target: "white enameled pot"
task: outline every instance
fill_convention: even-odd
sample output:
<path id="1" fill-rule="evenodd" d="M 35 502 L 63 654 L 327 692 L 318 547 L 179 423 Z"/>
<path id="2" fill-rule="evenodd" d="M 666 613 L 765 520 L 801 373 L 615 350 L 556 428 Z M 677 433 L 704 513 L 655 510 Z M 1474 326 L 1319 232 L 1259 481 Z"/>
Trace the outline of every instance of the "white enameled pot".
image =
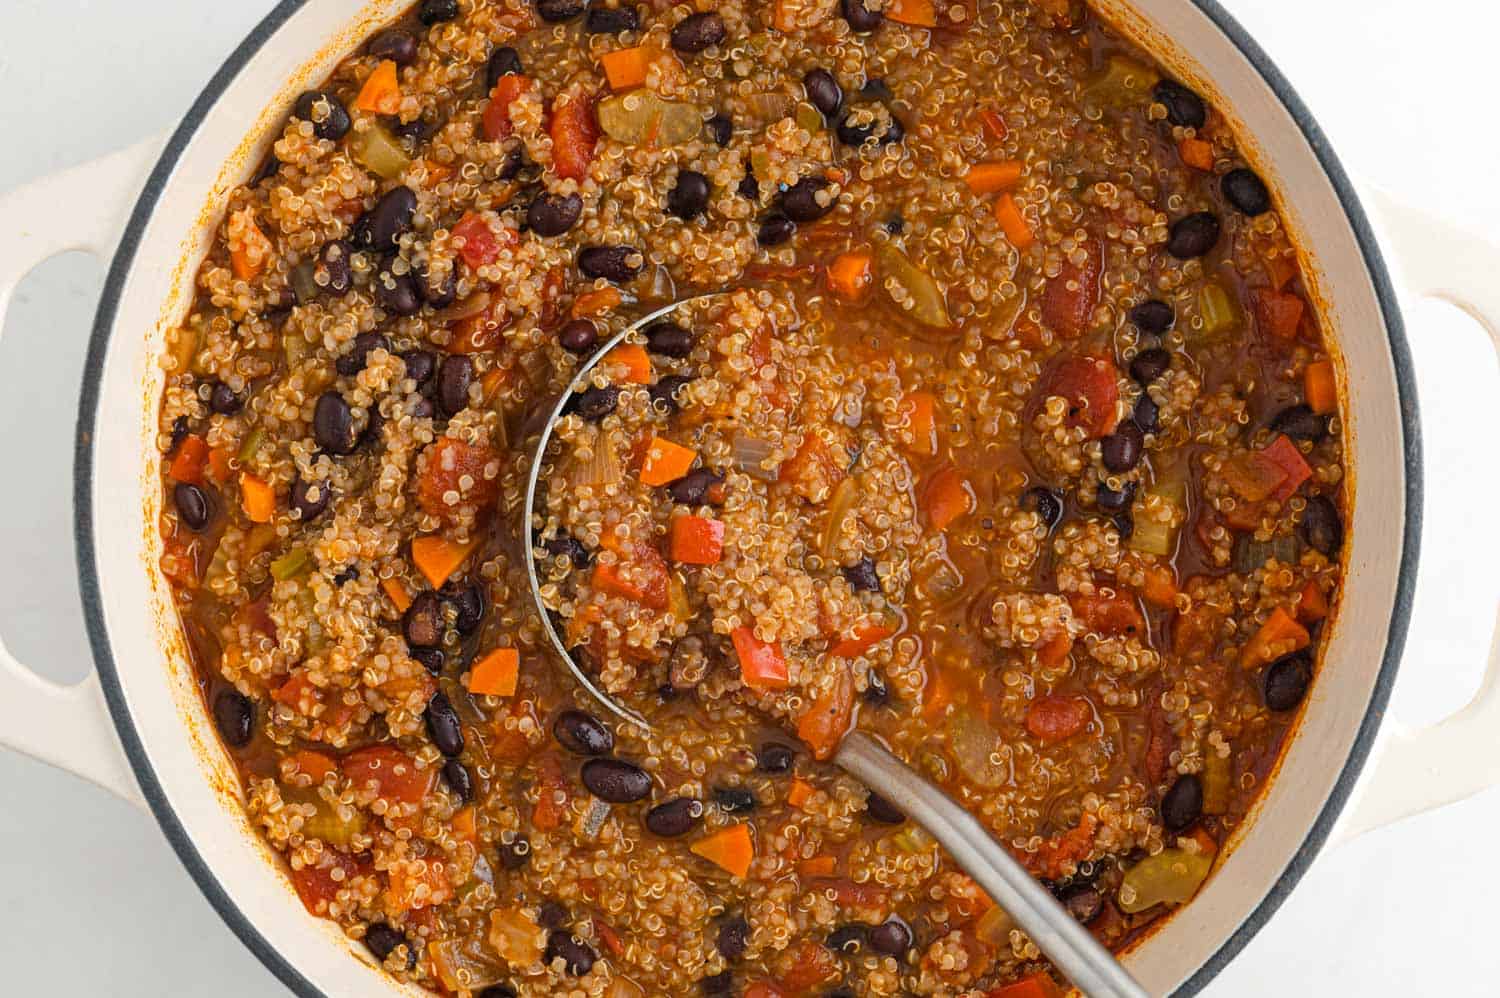
<path id="1" fill-rule="evenodd" d="M 155 140 L 0 197 L 0 318 L 18 279 L 46 257 L 77 248 L 114 256 L 90 343 L 79 414 L 75 471 L 78 569 L 97 672 L 76 687 L 62 688 L 33 675 L 0 647 L 0 741 L 148 805 L 199 886 L 240 938 L 299 995 L 378 995 L 402 992 L 330 923 L 307 915 L 274 856 L 250 829 L 239 802 L 236 779 L 194 687 L 166 585 L 158 570 L 159 456 L 154 444 L 164 335 L 190 304 L 193 276 L 227 190 L 251 170 L 297 91 L 325 74 L 372 29 L 412 0 L 284 0 L 232 55 L 168 141 Z M 1127 955 L 1127 965 L 1153 994 L 1196 992 L 1238 951 L 1285 898 L 1325 842 L 1464 797 L 1500 781 L 1500 754 L 1489 750 L 1500 721 L 1495 655 L 1481 691 L 1465 711 L 1423 732 L 1380 731 L 1404 636 L 1416 569 L 1420 493 L 1420 445 L 1413 383 L 1398 304 L 1364 209 L 1373 209 L 1409 293 L 1441 296 L 1471 310 L 1500 341 L 1500 251 L 1375 194 L 1360 202 L 1316 124 L 1270 61 L 1213 0 L 1107 0 L 1101 5 L 1118 25 L 1238 120 L 1250 155 L 1273 180 L 1292 225 L 1311 254 L 1308 269 L 1342 356 L 1341 379 L 1347 392 L 1354 509 L 1347 536 L 1348 572 L 1337 623 L 1284 768 L 1218 872 L 1191 906 Z"/>

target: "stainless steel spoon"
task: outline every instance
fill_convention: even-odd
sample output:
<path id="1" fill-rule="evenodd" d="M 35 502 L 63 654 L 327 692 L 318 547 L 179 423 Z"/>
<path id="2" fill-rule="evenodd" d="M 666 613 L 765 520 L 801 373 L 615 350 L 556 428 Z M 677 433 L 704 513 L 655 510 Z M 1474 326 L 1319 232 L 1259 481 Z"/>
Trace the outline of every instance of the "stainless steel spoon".
<path id="1" fill-rule="evenodd" d="M 857 730 L 847 734 L 832 761 L 896 807 L 926 830 L 1084 994 L 1097 998 L 1146 998 L 1147 993 L 1104 946 L 1097 941 L 979 822 L 948 795 L 905 764 L 873 736 Z M 554 650 L 575 678 L 603 707 L 627 722 L 651 731 L 644 718 L 606 695 L 575 661 L 556 629 L 540 591 L 532 533 L 539 480 L 551 435 L 569 400 L 610 350 L 640 329 L 691 302 L 719 296 L 720 292 L 677 301 L 645 316 L 610 338 L 580 367 L 548 417 L 531 464 L 524 505 L 522 538 L 532 598 Z"/>

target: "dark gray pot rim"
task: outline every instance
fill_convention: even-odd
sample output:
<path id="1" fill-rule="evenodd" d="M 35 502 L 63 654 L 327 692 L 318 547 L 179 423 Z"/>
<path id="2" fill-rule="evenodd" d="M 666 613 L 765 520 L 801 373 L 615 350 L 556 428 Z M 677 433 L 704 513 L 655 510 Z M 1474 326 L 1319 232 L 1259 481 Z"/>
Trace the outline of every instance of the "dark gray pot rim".
<path id="1" fill-rule="evenodd" d="M 169 140 L 132 213 L 108 273 L 89 342 L 81 390 L 74 459 L 76 556 L 86 626 L 107 703 L 125 750 L 146 799 L 176 853 L 211 905 L 241 940 L 277 978 L 302 998 L 326 998 L 325 994 L 273 948 L 241 910 L 206 863 L 167 800 L 127 708 L 105 624 L 96 565 L 93 523 L 93 444 L 104 358 L 125 280 L 135 260 L 142 233 L 184 148 L 226 88 L 248 61 L 307 0 L 283 0 L 247 36 L 208 83 Z M 1353 228 L 1378 297 L 1393 358 L 1402 415 L 1406 492 L 1406 511 L 1397 591 L 1387 632 L 1385 653 L 1368 709 L 1336 785 L 1301 846 L 1258 907 L 1176 993 L 1185 996 L 1199 993 L 1241 950 L 1285 901 L 1323 847 L 1367 760 L 1384 715 L 1405 642 L 1416 577 L 1422 513 L 1421 439 L 1414 374 L 1399 303 L 1371 227 L 1348 177 L 1324 133 L 1290 83 L 1248 33 L 1214 0 L 1191 0 L 1245 55 L 1291 114 L 1322 165 Z"/>

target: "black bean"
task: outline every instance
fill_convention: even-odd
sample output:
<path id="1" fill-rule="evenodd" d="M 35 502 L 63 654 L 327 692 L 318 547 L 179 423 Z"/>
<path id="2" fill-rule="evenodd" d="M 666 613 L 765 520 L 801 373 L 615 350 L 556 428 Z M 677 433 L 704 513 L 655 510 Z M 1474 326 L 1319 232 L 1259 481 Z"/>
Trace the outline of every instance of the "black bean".
<path id="1" fill-rule="evenodd" d="M 422 0 L 418 10 L 418 19 L 425 26 L 431 26 L 435 24 L 455 20 L 460 14 L 458 0 Z"/>
<path id="2" fill-rule="evenodd" d="M 313 273 L 314 283 L 321 289 L 342 297 L 351 290 L 353 283 L 351 260 L 353 249 L 349 244 L 341 240 L 331 240 L 322 247 L 315 262 Z"/>
<path id="3" fill-rule="evenodd" d="M 1247 168 L 1237 168 L 1224 175 L 1221 181 L 1221 190 L 1226 200 L 1238 210 L 1248 216 L 1255 217 L 1269 212 L 1273 206 L 1270 193 L 1265 183 L 1255 172 Z"/>
<path id="4" fill-rule="evenodd" d="M 577 318 L 569 321 L 562 326 L 558 334 L 559 345 L 569 352 L 580 356 L 588 354 L 595 348 L 599 339 L 596 326 L 592 320 L 585 318 Z"/>
<path id="5" fill-rule="evenodd" d="M 865 4 L 863 0 L 841 0 L 840 6 L 842 15 L 848 24 L 851 30 L 857 33 L 867 33 L 875 31 L 883 23 L 884 17 L 883 12 L 870 10 Z"/>
<path id="6" fill-rule="evenodd" d="M 707 125 L 709 133 L 717 145 L 722 148 L 727 146 L 732 139 L 733 131 L 733 121 L 728 115 L 721 112 L 716 114 L 708 120 Z"/>
<path id="7" fill-rule="evenodd" d="M 1218 244 L 1221 232 L 1220 222 L 1214 214 L 1205 211 L 1192 214 L 1180 219 L 1171 226 L 1167 248 L 1170 254 L 1179 259 L 1191 259 L 1205 256 Z"/>
<path id="8" fill-rule="evenodd" d="M 891 113 L 889 123 L 884 133 L 879 140 L 882 145 L 888 145 L 900 142 L 904 139 L 905 129 L 904 125 L 900 119 Z"/>
<path id="9" fill-rule="evenodd" d="M 802 80 L 809 101 L 824 115 L 825 119 L 832 120 L 837 114 L 843 104 L 843 91 L 833 74 L 826 69 L 817 68 L 808 72 Z"/>
<path id="10" fill-rule="evenodd" d="M 872 592 L 880 592 L 882 588 L 875 562 L 866 555 L 853 565 L 843 566 L 841 570 L 844 577 L 855 591 Z"/>
<path id="11" fill-rule="evenodd" d="M 736 188 L 737 194 L 743 198 L 753 201 L 758 201 L 760 192 L 758 181 L 751 170 L 749 162 L 745 166 L 745 172 Z"/>
<path id="12" fill-rule="evenodd" d="M 370 925 L 367 929 L 363 941 L 372 954 L 383 963 L 398 947 L 406 945 L 408 953 L 408 966 L 415 965 L 415 952 L 404 935 L 398 930 L 382 922 L 378 922 Z"/>
<path id="13" fill-rule="evenodd" d="M 459 718 L 447 695 L 440 690 L 432 696 L 424 713 L 426 728 L 430 738 L 442 754 L 451 758 L 461 754 L 464 746 L 464 739 Z"/>
<path id="14" fill-rule="evenodd" d="M 397 27 L 392 27 L 381 31 L 374 36 L 367 45 L 367 54 L 377 59 L 390 60 L 403 67 L 411 64 L 417 56 L 418 42 L 413 32 Z"/>
<path id="15" fill-rule="evenodd" d="M 574 566 L 578 568 L 587 567 L 592 561 L 592 557 L 585 546 L 573 537 L 564 535 L 550 539 L 543 546 L 549 555 L 567 557 Z"/>
<path id="16" fill-rule="evenodd" d="M 441 309 L 453 303 L 456 298 L 456 280 L 454 268 L 449 268 L 441 284 L 434 287 L 426 267 L 413 269 L 414 282 L 419 296 L 424 303 L 434 309 Z"/>
<path id="17" fill-rule="evenodd" d="M 865 81 L 860 90 L 860 96 L 866 100 L 872 101 L 887 102 L 894 98 L 894 93 L 882 77 L 872 77 Z"/>
<path id="18" fill-rule="evenodd" d="M 1072 885 L 1063 890 L 1059 899 L 1071 915 L 1080 923 L 1086 925 L 1092 922 L 1101 913 L 1104 902 L 1103 894 L 1091 884 L 1083 883 Z"/>
<path id="19" fill-rule="evenodd" d="M 357 441 L 354 430 L 352 410 L 338 392 L 330 390 L 320 396 L 315 406 L 313 423 L 314 439 L 318 446 L 329 453 L 337 455 L 346 455 L 353 452 Z"/>
<path id="20" fill-rule="evenodd" d="M 1202 128 L 1206 122 L 1206 107 L 1202 99 L 1194 92 L 1176 81 L 1165 79 L 1156 84 L 1153 95 L 1156 101 L 1166 107 L 1168 120 L 1171 124 L 1181 127 Z"/>
<path id="21" fill-rule="evenodd" d="M 829 212 L 835 203 L 831 200 L 826 204 L 819 203 L 817 195 L 829 186 L 828 181 L 818 177 L 804 177 L 782 194 L 782 208 L 787 217 L 796 222 L 809 222 L 817 220 Z"/>
<path id="22" fill-rule="evenodd" d="M 1321 440 L 1328 432 L 1328 418 L 1315 413 L 1306 404 L 1297 404 L 1284 409 L 1277 413 L 1270 423 L 1271 429 L 1297 440 L 1315 442 Z"/>
<path id="23" fill-rule="evenodd" d="M 276 156 L 268 155 L 252 178 L 250 186 L 257 186 L 262 182 L 269 179 L 277 174 L 282 164 Z"/>
<path id="24" fill-rule="evenodd" d="M 477 998 L 517 998 L 517 993 L 512 987 L 502 984 L 497 984 L 486 987 L 477 994 Z"/>
<path id="25" fill-rule="evenodd" d="M 864 701 L 871 704 L 880 705 L 887 703 L 890 698 L 889 689 L 884 679 L 878 672 L 871 670 L 867 675 L 867 685 L 863 695 Z"/>
<path id="26" fill-rule="evenodd" d="M 333 95 L 322 91 L 307 91 L 299 96 L 294 107 L 294 116 L 312 123 L 314 132 L 319 138 L 336 141 L 343 137 L 352 125 L 346 107 Z"/>
<path id="27" fill-rule="evenodd" d="M 694 799 L 684 797 L 671 800 L 655 806 L 648 810 L 644 817 L 644 826 L 653 834 L 663 838 L 672 838 L 679 837 L 694 829 L 701 818 L 704 810 L 702 803 Z"/>
<path id="28" fill-rule="evenodd" d="M 245 401 L 222 381 L 215 381 L 210 391 L 209 406 L 214 413 L 222 415 L 232 415 L 240 411 Z"/>
<path id="29" fill-rule="evenodd" d="M 764 246 L 773 246 L 785 243 L 795 234 L 796 228 L 795 223 L 785 216 L 778 214 L 772 214 L 763 219 L 758 229 L 757 238 L 758 244 Z"/>
<path id="30" fill-rule="evenodd" d="M 473 380 L 473 364 L 468 356 L 461 354 L 453 354 L 444 358 L 438 371 L 437 401 L 440 409 L 447 417 L 451 418 L 464 410 L 469 405 L 469 390 Z"/>
<path id="31" fill-rule="evenodd" d="M 374 251 L 371 216 L 371 212 L 364 212 L 353 224 L 350 228 L 348 239 L 349 244 L 353 249 L 361 251 Z"/>
<path id="32" fill-rule="evenodd" d="M 892 916 L 883 923 L 870 929 L 868 935 L 868 940 L 871 947 L 876 952 L 901 959 L 911 947 L 914 937 L 909 926 L 898 917 Z"/>
<path id="33" fill-rule="evenodd" d="M 1121 473 L 1134 469 L 1140 461 L 1144 446 L 1144 439 L 1141 429 L 1132 422 L 1125 422 L 1120 424 L 1116 431 L 1101 442 L 1101 455 L 1104 466 L 1110 471 Z"/>
<path id="34" fill-rule="evenodd" d="M 1129 370 L 1132 377 L 1141 385 L 1148 385 L 1153 383 L 1165 374 L 1171 365 L 1171 353 L 1157 346 L 1140 352 L 1131 360 Z"/>
<path id="35" fill-rule="evenodd" d="M 213 713 L 216 725 L 225 743 L 234 748 L 246 746 L 252 738 L 254 722 L 254 705 L 250 699 L 234 689 L 224 689 L 214 698 Z"/>
<path id="36" fill-rule="evenodd" d="M 598 956 L 583 940 L 565 930 L 557 929 L 549 934 L 544 957 L 546 963 L 550 964 L 561 958 L 568 973 L 574 976 L 583 976 L 589 973 Z"/>
<path id="37" fill-rule="evenodd" d="M 487 61 L 485 78 L 487 90 L 492 90 L 503 76 L 523 73 L 522 63 L 517 50 L 509 46 L 502 46 L 494 50 L 490 55 Z"/>
<path id="38" fill-rule="evenodd" d="M 699 216 L 707 209 L 710 197 L 710 186 L 705 175 L 697 171 L 683 170 L 678 173 L 676 183 L 668 196 L 667 209 L 669 213 L 683 220 L 690 220 Z"/>
<path id="39" fill-rule="evenodd" d="M 1110 520 L 1115 527 L 1121 541 L 1129 540 L 1134 534 L 1134 521 L 1132 512 L 1127 510 L 1115 514 Z"/>
<path id="40" fill-rule="evenodd" d="M 1160 415 L 1160 409 L 1156 402 L 1147 394 L 1143 391 L 1134 408 L 1132 417 L 1135 424 L 1144 433 L 1154 433 L 1159 429 Z"/>
<path id="41" fill-rule="evenodd" d="M 442 773 L 444 781 L 450 790 L 464 803 L 472 802 L 474 795 L 474 790 L 471 775 L 461 762 L 456 759 L 449 759 L 443 766 Z"/>
<path id="42" fill-rule="evenodd" d="M 1138 486 L 1135 481 L 1125 482 L 1124 487 L 1118 491 L 1110 488 L 1103 481 L 1098 484 L 1096 492 L 1096 502 L 1101 510 L 1112 513 L 1128 510 L 1133 502 Z"/>
<path id="43" fill-rule="evenodd" d="M 757 752 L 756 769 L 761 772 L 776 775 L 784 774 L 792 771 L 797 753 L 795 749 L 788 745 L 780 742 L 766 742 L 761 745 Z"/>
<path id="44" fill-rule="evenodd" d="M 585 787 L 598 799 L 611 803 L 632 803 L 645 798 L 650 794 L 652 783 L 650 775 L 634 764 L 618 759 L 595 758 L 584 764 L 580 775 Z"/>
<path id="45" fill-rule="evenodd" d="M 1299 651 L 1276 660 L 1267 667 L 1263 676 L 1263 693 L 1267 709 L 1278 712 L 1292 711 L 1302 702 L 1312 677 L 1312 658 L 1306 651 Z"/>
<path id="46" fill-rule="evenodd" d="M 441 599 L 435 591 L 426 590 L 416 596 L 404 612 L 402 618 L 402 632 L 408 645 L 413 648 L 432 647 L 441 645 L 445 628 Z"/>
<path id="47" fill-rule="evenodd" d="M 430 674 L 437 676 L 442 674 L 445 658 L 443 651 L 439 648 L 408 648 L 408 655 L 414 660 L 419 662 Z"/>
<path id="48" fill-rule="evenodd" d="M 435 125 L 423 118 L 419 117 L 409 121 L 403 121 L 398 117 L 392 116 L 384 119 L 391 133 L 398 138 L 408 140 L 413 147 L 427 139 L 436 129 Z"/>
<path id="49" fill-rule="evenodd" d="M 407 317 L 417 314 L 421 308 L 421 300 L 414 279 L 410 273 L 398 275 L 383 270 L 377 276 L 374 282 L 374 288 L 381 306 L 388 313 L 401 317 Z"/>
<path id="50" fill-rule="evenodd" d="M 904 220 L 899 213 L 895 213 L 888 218 L 881 226 L 891 235 L 899 235 L 904 229 Z"/>
<path id="51" fill-rule="evenodd" d="M 528 864 L 531 852 L 529 840 L 525 835 L 517 835 L 511 842 L 507 843 L 502 841 L 499 845 L 497 852 L 499 865 L 505 870 L 513 872 L 521 869 Z"/>
<path id="52" fill-rule="evenodd" d="M 1159 334 L 1165 333 L 1172 328 L 1175 322 L 1175 311 L 1171 305 L 1163 301 L 1154 299 L 1140 303 L 1131 309 L 1129 315 L 1131 321 L 1144 332 Z"/>
<path id="53" fill-rule="evenodd" d="M 852 923 L 837 928 L 826 937 L 825 944 L 828 948 L 842 954 L 850 954 L 858 952 L 866 942 L 868 937 L 869 927 L 863 924 Z"/>
<path id="54" fill-rule="evenodd" d="M 592 387 L 574 395 L 571 408 L 586 420 L 597 421 L 614 412 L 618 404 L 620 388 L 613 386 Z"/>
<path id="55" fill-rule="evenodd" d="M 679 52 L 696 53 L 723 42 L 726 36 L 726 27 L 720 15 L 714 12 L 700 12 L 689 16 L 677 24 L 671 31 L 670 40 L 671 46 Z"/>
<path id="56" fill-rule="evenodd" d="M 347 351 L 338 357 L 335 363 L 336 372 L 341 376 L 348 377 L 355 376 L 367 366 L 368 356 L 376 348 L 390 351 L 390 341 L 380 332 L 368 331 L 357 335 L 351 342 Z"/>
<path id="57" fill-rule="evenodd" d="M 432 352 L 425 350 L 410 350 L 400 355 L 405 365 L 405 375 L 415 382 L 419 390 L 429 382 L 436 370 L 436 357 Z"/>
<path id="58" fill-rule="evenodd" d="M 369 233 L 370 247 L 378 252 L 389 253 L 397 250 L 399 237 L 409 230 L 416 207 L 416 195 L 406 186 L 399 186 L 383 194 L 369 213 Z"/>
<path id="59" fill-rule="evenodd" d="M 1042 486 L 1035 486 L 1024 493 L 1021 499 L 1022 509 L 1036 512 L 1048 529 L 1055 528 L 1062 518 L 1065 510 L 1063 498 L 1055 492 Z"/>
<path id="60" fill-rule="evenodd" d="M 674 502 L 691 506 L 702 505 L 709 501 L 707 497 L 709 489 L 724 482 L 724 477 L 706 468 L 696 468 L 683 477 L 669 484 L 668 490 Z"/>
<path id="61" fill-rule="evenodd" d="M 535 0 L 535 5 L 538 15 L 543 21 L 554 24 L 567 22 L 577 17 L 584 12 L 585 6 L 584 0 Z"/>
<path id="62" fill-rule="evenodd" d="M 308 482 L 299 475 L 293 481 L 289 491 L 289 507 L 297 513 L 301 522 L 305 523 L 313 521 L 327 509 L 331 496 L 331 486 L 326 482 Z"/>
<path id="63" fill-rule="evenodd" d="M 1311 547 L 1330 558 L 1340 550 L 1343 541 L 1344 529 L 1341 516 L 1335 503 L 1326 496 L 1317 495 L 1308 499 L 1299 530 L 1302 539 Z"/>
<path id="64" fill-rule="evenodd" d="M 706 996 L 732 995 L 734 986 L 732 973 L 727 970 L 698 981 L 700 993 Z"/>
<path id="65" fill-rule="evenodd" d="M 676 412 L 680 407 L 677 396 L 681 388 L 693 380 L 692 376 L 680 375 L 668 375 L 660 378 L 647 389 L 654 408 L 664 412 Z"/>
<path id="66" fill-rule="evenodd" d="M 568 232 L 577 222 L 581 216 L 583 204 L 581 196 L 575 192 L 560 196 L 549 192 L 540 194 L 528 207 L 526 221 L 527 227 L 539 236 L 554 237 Z"/>
<path id="67" fill-rule="evenodd" d="M 886 799 L 872 792 L 867 795 L 866 810 L 867 815 L 878 823 L 895 825 L 904 823 L 906 819 L 905 815 Z"/>
<path id="68" fill-rule="evenodd" d="M 724 919 L 720 924 L 716 939 L 716 947 L 721 956 L 728 961 L 738 960 L 747 949 L 750 936 L 750 927 L 746 919 L 741 915 L 734 915 Z"/>
<path id="69" fill-rule="evenodd" d="M 637 9 L 633 7 L 610 8 L 599 6 L 591 6 L 587 12 L 584 27 L 585 31 L 592 34 L 617 34 L 627 31 L 639 30 L 640 18 Z"/>
<path id="70" fill-rule="evenodd" d="M 1201 816 L 1203 804 L 1203 793 L 1201 780 L 1197 774 L 1184 774 L 1177 779 L 1162 798 L 1160 812 L 1164 826 L 1173 833 L 1179 833 L 1185 830 Z"/>
<path id="71" fill-rule="evenodd" d="M 631 280 L 641 271 L 644 261 L 642 254 L 632 246 L 589 246 L 580 250 L 577 257 L 578 267 L 585 277 L 592 279 L 603 278 L 613 283 L 622 284 Z"/>
<path id="72" fill-rule="evenodd" d="M 358 578 L 360 574 L 359 567 L 355 564 L 350 564 L 334 575 L 332 580 L 334 584 L 341 587 L 349 582 Z"/>
<path id="73" fill-rule="evenodd" d="M 174 504 L 180 519 L 191 530 L 197 532 L 207 527 L 212 515 L 212 505 L 206 492 L 198 485 L 185 482 L 177 482 L 173 490 Z"/>
<path id="74" fill-rule="evenodd" d="M 178 416 L 173 422 L 170 438 L 168 455 L 175 453 L 190 432 L 189 422 L 186 416 Z"/>
<path id="75" fill-rule="evenodd" d="M 648 348 L 651 353 L 674 358 L 682 358 L 691 354 L 695 341 L 694 333 L 674 322 L 663 320 L 648 327 L 645 334 Z"/>
<path id="76" fill-rule="evenodd" d="M 542 928 L 551 929 L 561 929 L 570 923 L 567 909 L 557 902 L 553 901 L 546 901 L 538 909 L 537 922 Z"/>
<path id="77" fill-rule="evenodd" d="M 720 810 L 726 813 L 746 813 L 755 810 L 757 803 L 754 793 L 744 788 L 732 787 L 715 787 L 713 793 L 714 801 Z"/>
<path id="78" fill-rule="evenodd" d="M 474 632 L 482 622 L 486 607 L 485 587 L 477 583 L 471 583 L 460 587 L 446 597 L 455 610 L 455 627 L 459 634 L 466 636 Z"/>
<path id="79" fill-rule="evenodd" d="M 836 127 L 835 134 L 842 144 L 853 147 L 860 146 L 874 135 L 876 124 L 873 119 L 867 120 L 857 123 L 852 120 L 853 116 L 846 114 Z"/>
<path id="80" fill-rule="evenodd" d="M 611 752 L 615 744 L 611 730 L 592 714 L 578 709 L 568 709 L 560 713 L 554 723 L 552 730 L 555 738 L 564 748 L 576 754 L 586 756 L 603 756 Z"/>

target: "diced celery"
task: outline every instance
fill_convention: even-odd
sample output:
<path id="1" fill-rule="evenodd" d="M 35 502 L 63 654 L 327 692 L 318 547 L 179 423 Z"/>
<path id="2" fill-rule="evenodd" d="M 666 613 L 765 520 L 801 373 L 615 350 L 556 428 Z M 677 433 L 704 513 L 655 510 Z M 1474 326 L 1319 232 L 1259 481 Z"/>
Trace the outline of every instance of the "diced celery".
<path id="1" fill-rule="evenodd" d="M 1213 856 L 1172 848 L 1145 859 L 1125 873 L 1117 897 L 1118 907 L 1127 914 L 1142 912 L 1159 904 L 1181 904 L 1191 899 L 1206 878 L 1212 866 Z"/>
<path id="2" fill-rule="evenodd" d="M 257 427 L 247 434 L 237 455 L 237 460 L 243 465 L 249 464 L 253 462 L 266 436 L 264 429 Z"/>
<path id="3" fill-rule="evenodd" d="M 877 245 L 877 253 L 882 274 L 888 277 L 910 297 L 912 304 L 910 315 L 925 326 L 941 329 L 951 328 L 952 324 L 946 305 L 943 289 L 927 272 L 916 265 L 899 248 L 887 242 Z"/>
<path id="4" fill-rule="evenodd" d="M 816 133 L 822 129 L 824 122 L 822 114 L 812 105 L 806 101 L 797 103 L 795 110 L 795 120 L 799 127 L 810 133 Z"/>
<path id="5" fill-rule="evenodd" d="M 660 147 L 678 145 L 702 134 L 703 117 L 698 107 L 687 103 L 666 101 L 646 90 L 636 90 L 603 99 L 596 105 L 596 114 L 601 130 L 612 138 L 628 145 L 636 145 L 651 142 Z"/>
<path id="6" fill-rule="evenodd" d="M 1156 71 L 1143 64 L 1123 55 L 1113 55 L 1108 58 L 1104 71 L 1085 86 L 1085 96 L 1096 102 L 1119 108 L 1123 108 L 1143 104 L 1147 101 L 1152 90 L 1160 78 Z"/>
<path id="7" fill-rule="evenodd" d="M 310 565 L 310 555 L 306 549 L 298 547 L 288 551 L 273 561 L 270 567 L 271 575 L 278 581 L 286 581 L 303 573 Z"/>
<path id="8" fill-rule="evenodd" d="M 1145 553 L 1165 557 L 1171 555 L 1175 548 L 1178 529 L 1164 522 L 1142 518 L 1136 521 L 1132 535 L 1129 541 L 1129 547 L 1134 550 Z"/>
<path id="9" fill-rule="evenodd" d="M 1221 756 L 1210 748 L 1205 760 L 1205 768 L 1202 776 L 1203 798 L 1203 809 L 1205 813 L 1213 815 L 1222 815 L 1228 812 L 1230 799 L 1232 775 L 1232 763 L 1228 756 Z"/>
<path id="10" fill-rule="evenodd" d="M 291 284 L 298 304 L 305 305 L 316 298 L 320 290 L 314 278 L 315 265 L 313 261 L 309 260 L 298 264 L 293 270 L 290 277 Z"/>
<path id="11" fill-rule="evenodd" d="M 1202 333 L 1207 336 L 1216 337 L 1236 327 L 1239 323 L 1238 310 L 1230 294 L 1222 285 L 1212 280 L 1200 289 L 1198 303 L 1202 326 Z"/>
<path id="12" fill-rule="evenodd" d="M 352 156 L 366 168 L 386 180 L 398 180 L 404 175 L 411 162 L 398 141 L 382 125 L 371 123 L 369 127 L 352 132 L 350 139 L 350 147 Z"/>

